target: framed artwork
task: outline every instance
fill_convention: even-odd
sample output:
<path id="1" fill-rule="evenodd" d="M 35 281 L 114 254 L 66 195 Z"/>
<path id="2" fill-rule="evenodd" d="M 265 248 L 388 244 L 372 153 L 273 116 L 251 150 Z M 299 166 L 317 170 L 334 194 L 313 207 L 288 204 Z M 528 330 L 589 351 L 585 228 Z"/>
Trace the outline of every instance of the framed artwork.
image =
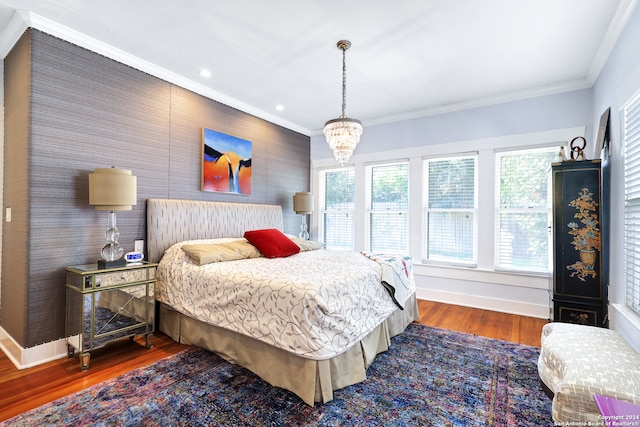
<path id="1" fill-rule="evenodd" d="M 201 191 L 206 191 L 241 194 L 247 195 L 251 193 L 252 167 L 252 142 L 209 129 L 203 127 L 202 134 L 202 168 Z"/>
<path id="2" fill-rule="evenodd" d="M 609 127 L 610 111 L 610 107 L 605 110 L 605 112 L 601 115 L 598 131 L 594 156 L 604 159 L 609 156 Z"/>

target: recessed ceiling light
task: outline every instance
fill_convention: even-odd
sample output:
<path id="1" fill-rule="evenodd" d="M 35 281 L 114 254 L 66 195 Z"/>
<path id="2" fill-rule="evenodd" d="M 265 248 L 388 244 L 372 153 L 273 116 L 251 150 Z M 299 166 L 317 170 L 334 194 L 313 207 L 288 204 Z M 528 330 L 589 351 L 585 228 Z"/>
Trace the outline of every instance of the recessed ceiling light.
<path id="1" fill-rule="evenodd" d="M 201 69 L 199 72 L 199 75 L 203 77 L 209 77 L 211 76 L 211 72 L 210 71 L 205 69 Z"/>
<path id="2" fill-rule="evenodd" d="M 275 105 L 277 106 L 275 107 L 277 111 L 282 111 L 284 110 L 284 106 L 280 104 L 277 104 L 279 105 Z"/>

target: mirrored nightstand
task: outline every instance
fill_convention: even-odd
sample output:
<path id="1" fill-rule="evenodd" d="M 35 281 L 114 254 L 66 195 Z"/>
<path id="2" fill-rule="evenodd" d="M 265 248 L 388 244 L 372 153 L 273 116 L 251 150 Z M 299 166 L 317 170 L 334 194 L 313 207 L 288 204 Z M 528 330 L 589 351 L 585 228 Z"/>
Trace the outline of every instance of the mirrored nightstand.
<path id="1" fill-rule="evenodd" d="M 136 263 L 116 268 L 98 269 L 97 264 L 89 264 L 66 267 L 67 275 L 66 287 L 67 291 L 66 329 L 68 355 L 70 359 L 78 350 L 82 371 L 89 369 L 90 351 L 104 346 L 113 341 L 124 338 L 133 340 L 136 336 L 144 335 L 147 348 L 151 348 L 155 322 L 155 279 L 157 263 Z"/>

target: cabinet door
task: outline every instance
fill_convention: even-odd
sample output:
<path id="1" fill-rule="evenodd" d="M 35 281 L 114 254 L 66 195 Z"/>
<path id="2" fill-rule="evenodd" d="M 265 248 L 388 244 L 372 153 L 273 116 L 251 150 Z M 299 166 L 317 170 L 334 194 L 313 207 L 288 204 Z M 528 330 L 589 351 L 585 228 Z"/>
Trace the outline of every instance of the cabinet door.
<path id="1" fill-rule="evenodd" d="M 583 167 L 553 167 L 554 218 L 554 298 L 568 301 L 579 300 L 595 302 L 603 299 L 602 278 L 601 270 L 602 262 L 601 240 L 600 189 L 600 166 L 587 164 Z"/>
<path id="2" fill-rule="evenodd" d="M 577 304 L 561 301 L 557 301 L 554 305 L 554 320 L 567 323 L 572 323 L 595 326 L 600 326 L 603 322 L 603 308 L 599 305 Z"/>

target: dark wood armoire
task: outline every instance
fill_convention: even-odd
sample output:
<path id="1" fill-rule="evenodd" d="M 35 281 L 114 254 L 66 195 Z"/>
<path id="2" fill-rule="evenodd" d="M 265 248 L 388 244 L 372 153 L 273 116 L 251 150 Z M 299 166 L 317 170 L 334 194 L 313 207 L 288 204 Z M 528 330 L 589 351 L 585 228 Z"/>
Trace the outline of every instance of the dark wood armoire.
<path id="1" fill-rule="evenodd" d="M 603 178 L 603 171 L 600 159 L 590 161 L 566 161 L 552 164 L 551 171 L 553 194 L 553 320 L 581 324 L 608 327 L 608 207 L 608 195 L 603 192 L 607 180 Z"/>

